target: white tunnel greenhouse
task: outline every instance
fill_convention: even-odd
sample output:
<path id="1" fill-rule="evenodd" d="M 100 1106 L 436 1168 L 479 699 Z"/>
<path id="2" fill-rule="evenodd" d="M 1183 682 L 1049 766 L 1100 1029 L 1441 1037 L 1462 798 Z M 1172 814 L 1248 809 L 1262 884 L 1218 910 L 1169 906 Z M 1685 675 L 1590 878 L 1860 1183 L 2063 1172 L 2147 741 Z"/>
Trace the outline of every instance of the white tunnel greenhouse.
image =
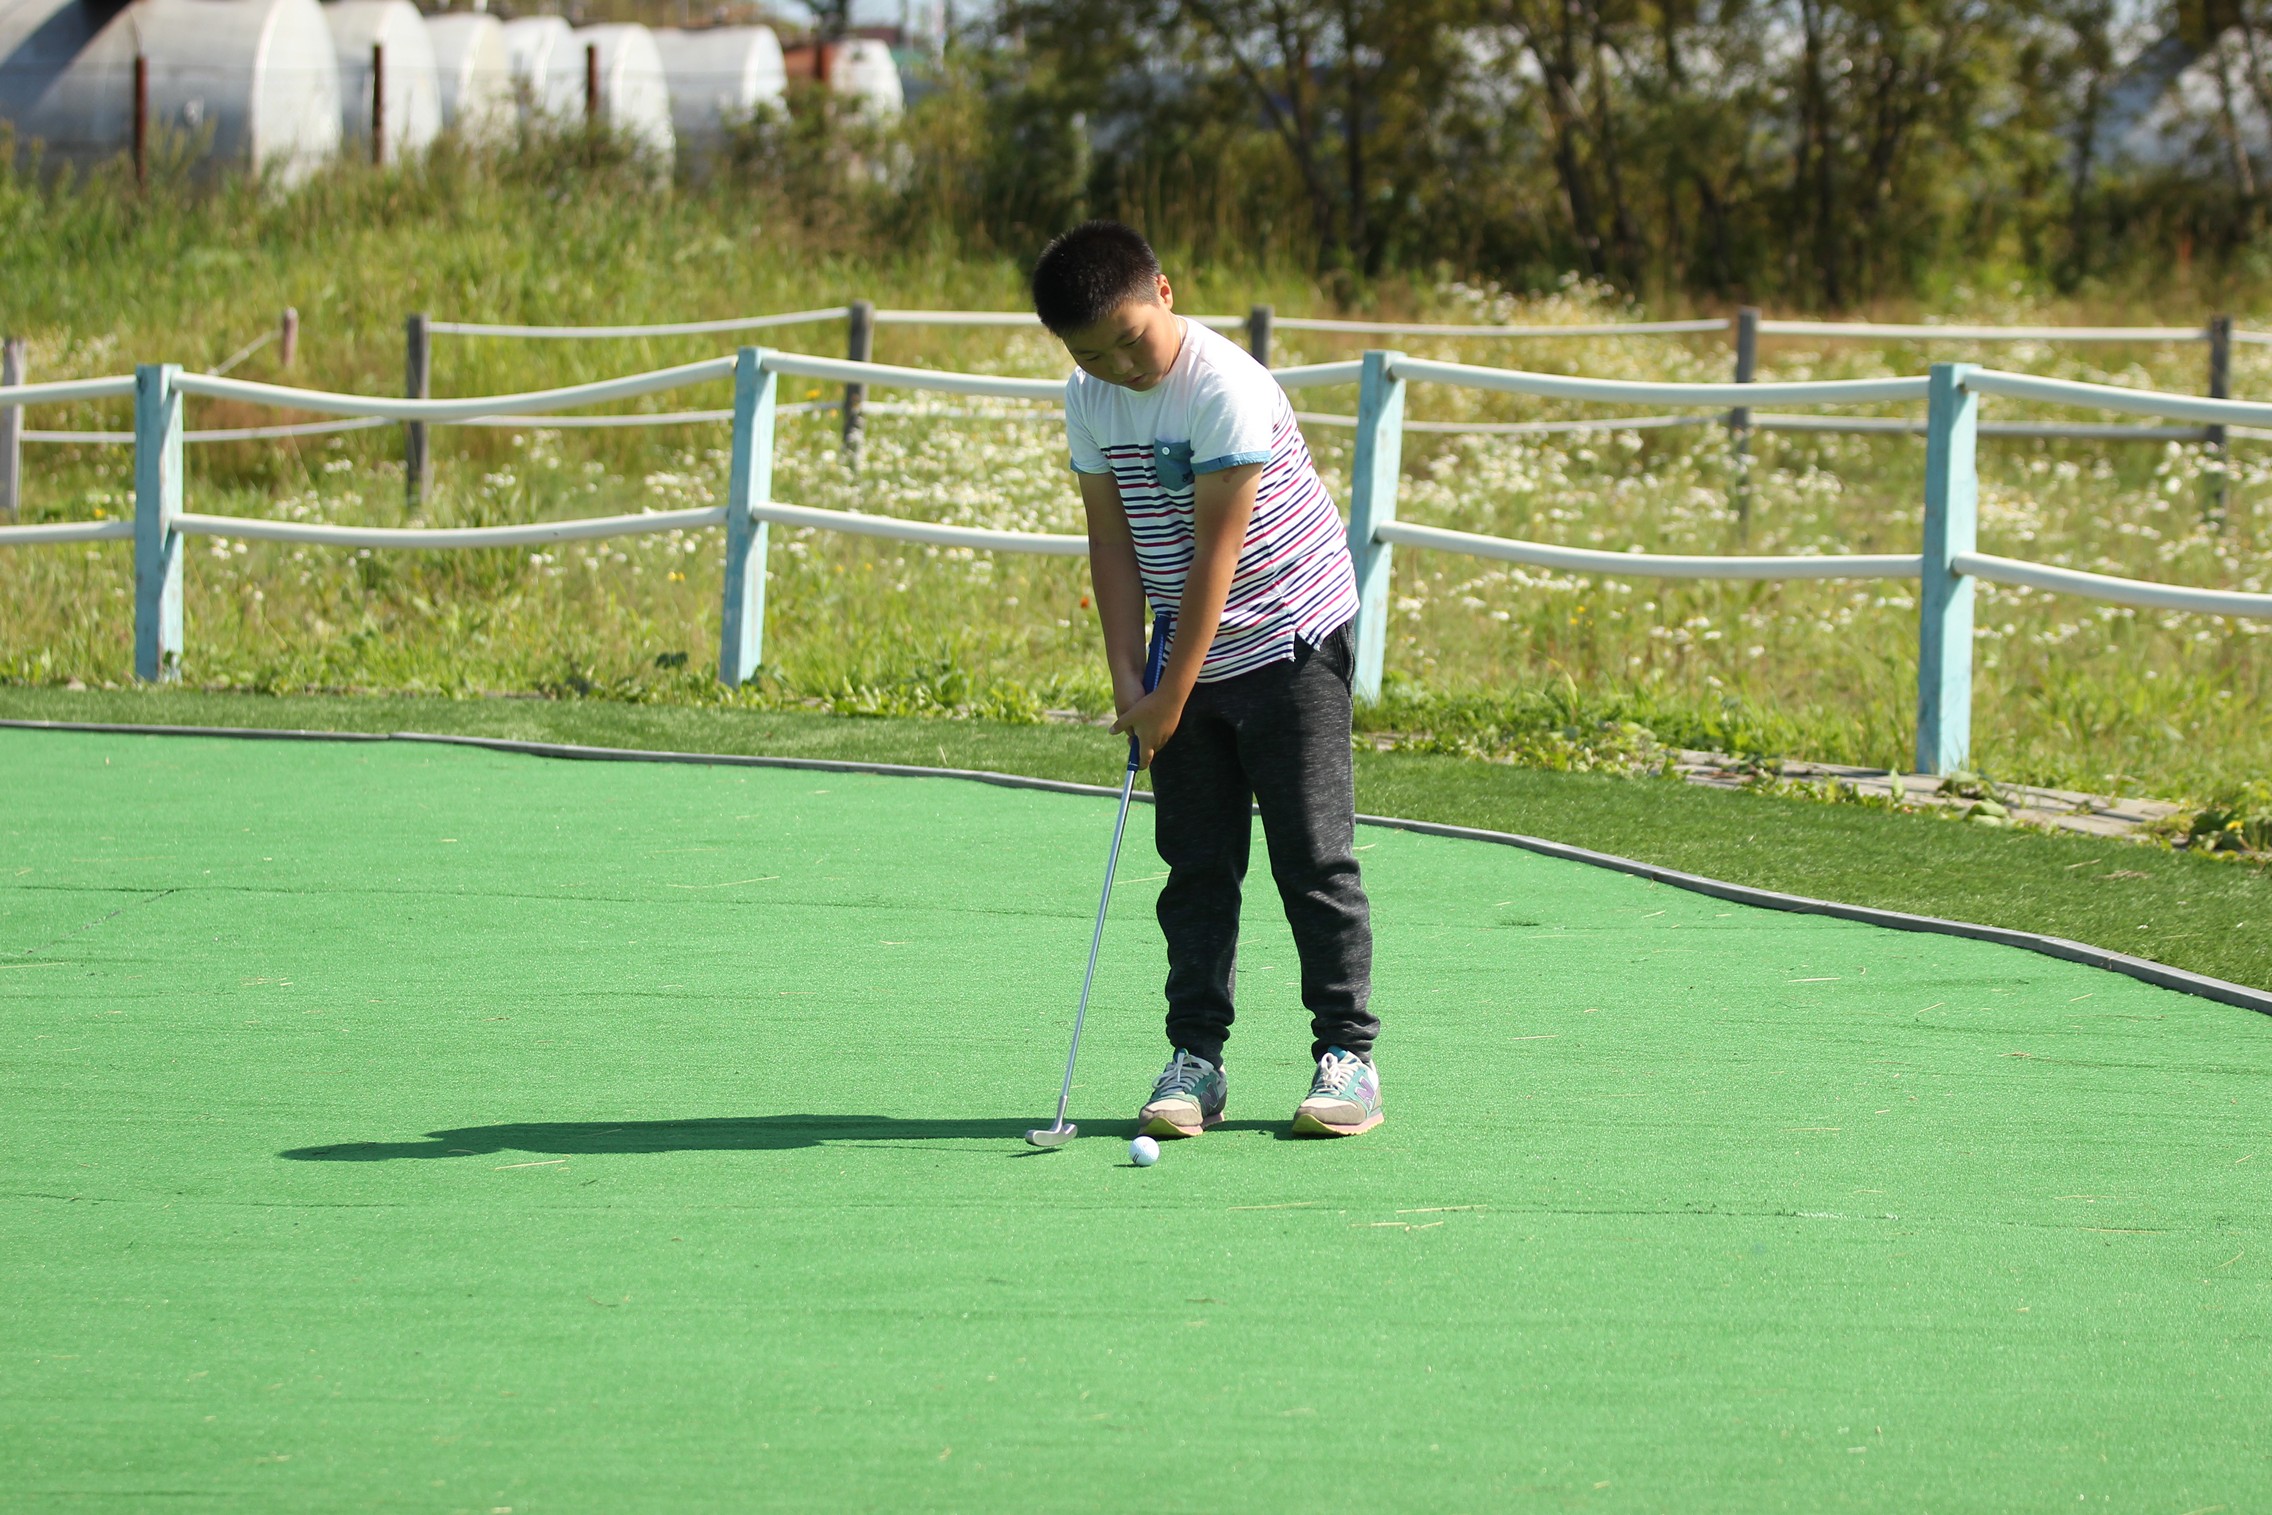
<path id="1" fill-rule="evenodd" d="M 886 119 L 899 116 L 904 108 L 904 91 L 898 68 L 886 43 L 875 39 L 859 38 L 847 42 L 832 51 L 828 69 L 830 89 L 858 101 L 872 116 Z"/>
<path id="2" fill-rule="evenodd" d="M 759 106 L 783 102 L 786 80 L 782 49 L 773 30 L 760 26 L 735 26 L 692 31 L 660 28 L 653 35 L 668 83 L 679 156 L 696 163 L 721 149 L 729 126 L 748 120 Z"/>
<path id="3" fill-rule="evenodd" d="M 504 33 L 516 89 L 526 109 L 558 121 L 582 121 L 589 112 L 591 86 L 597 83 L 599 116 L 608 126 L 637 140 L 667 165 L 674 153 L 670 92 L 652 32 L 640 24 L 613 24 L 574 29 L 558 17 L 544 16 L 506 22 Z M 590 72 L 596 60 L 596 81 Z"/>
<path id="4" fill-rule="evenodd" d="M 423 150 L 446 125 L 476 136 L 493 135 L 524 114 L 580 124 L 594 104 L 606 125 L 644 145 L 663 164 L 682 157 L 697 167 L 723 149 L 730 126 L 785 98 L 787 68 L 777 34 L 757 25 L 655 32 L 633 23 L 574 28 L 558 15 L 503 21 L 476 11 L 423 16 L 409 0 L 0 0 L 0 125 L 12 129 L 18 163 L 81 171 L 132 153 L 136 138 L 136 63 L 146 71 L 150 162 L 161 166 L 187 156 L 201 174 L 254 169 L 294 183 L 342 153 L 370 161 L 375 57 L 381 62 L 385 162 Z M 860 38 L 822 51 L 830 86 L 881 117 L 898 114 L 903 100 L 897 67 L 884 44 Z"/>
<path id="5" fill-rule="evenodd" d="M 200 173 L 247 169 L 273 173 L 287 184 L 305 177 L 337 153 L 340 133 L 339 77 L 328 29 L 316 0 L 141 0 L 126 6 L 70 0 L 0 0 L 0 119 L 14 129 L 18 162 L 84 169 L 132 153 L 135 125 L 134 65 L 137 55 L 147 59 L 148 124 L 154 161 L 188 148 Z"/>
<path id="6" fill-rule="evenodd" d="M 444 127 L 470 137 L 488 136 L 511 124 L 515 111 L 513 80 L 502 23 L 493 16 L 470 11 L 429 16 L 426 23 L 435 59 Z"/>
<path id="7" fill-rule="evenodd" d="M 586 105 L 583 51 L 574 41 L 573 27 L 559 16 L 534 16 L 507 21 L 502 28 L 512 80 L 523 111 L 558 119 L 581 119 Z"/>
<path id="8" fill-rule="evenodd" d="M 613 130 L 632 138 L 666 165 L 673 159 L 675 143 L 670 90 L 662 59 L 650 29 L 638 24 L 606 24 L 581 28 L 574 32 L 572 53 L 581 79 L 586 48 L 597 48 L 598 57 L 600 118 Z"/>
<path id="9" fill-rule="evenodd" d="M 384 161 L 393 163 L 428 146 L 441 129 L 442 117 L 434 55 L 425 20 L 411 0 L 330 0 L 321 7 L 329 26 L 340 72 L 342 150 L 368 158 L 372 150 L 374 68 L 383 65 L 383 101 Z"/>

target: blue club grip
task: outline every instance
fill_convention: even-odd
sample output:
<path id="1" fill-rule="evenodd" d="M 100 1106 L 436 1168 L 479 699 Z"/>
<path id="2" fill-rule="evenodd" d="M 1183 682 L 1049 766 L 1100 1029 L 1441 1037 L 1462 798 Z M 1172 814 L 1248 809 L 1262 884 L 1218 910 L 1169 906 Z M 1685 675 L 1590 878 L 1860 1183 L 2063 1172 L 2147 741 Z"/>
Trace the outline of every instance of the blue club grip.
<path id="1" fill-rule="evenodd" d="M 1164 609 L 1156 612 L 1151 630 L 1143 679 L 1144 691 L 1148 694 L 1156 688 L 1163 669 L 1172 621 L 1172 614 Z M 1129 768 L 1133 771 L 1141 766 L 1140 738 L 1132 731 L 1129 738 L 1130 744 Z"/>

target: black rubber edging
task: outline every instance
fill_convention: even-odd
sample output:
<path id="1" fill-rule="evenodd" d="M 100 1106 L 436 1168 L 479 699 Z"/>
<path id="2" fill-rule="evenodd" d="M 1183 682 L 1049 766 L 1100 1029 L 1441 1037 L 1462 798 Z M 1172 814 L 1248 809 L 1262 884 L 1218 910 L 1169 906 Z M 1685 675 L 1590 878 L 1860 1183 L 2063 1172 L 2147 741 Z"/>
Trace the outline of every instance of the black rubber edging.
<path id="1" fill-rule="evenodd" d="M 1359 823 L 1433 836 L 1509 846 L 1547 857 L 1598 867 L 1730 902 L 1788 913 L 1816 915 L 1897 930 L 1950 936 L 2007 946 L 2116 973 L 2162 988 L 2272 1015 L 2272 993 L 2069 939 L 2006 928 L 1823 900 L 1718 880 L 1586 848 L 1523 835 L 1402 818 L 1358 814 Z M 963 780 L 1045 792 L 1118 798 L 1116 788 L 986 771 L 828 759 L 627 749 L 419 732 L 365 733 L 302 730 L 63 722 L 0 719 L 0 728 L 112 734 L 348 742 L 402 741 L 469 747 L 566 760 L 663 763 L 783 769 Z M 1150 804 L 1152 795 L 1138 790 L 1133 798 Z"/>

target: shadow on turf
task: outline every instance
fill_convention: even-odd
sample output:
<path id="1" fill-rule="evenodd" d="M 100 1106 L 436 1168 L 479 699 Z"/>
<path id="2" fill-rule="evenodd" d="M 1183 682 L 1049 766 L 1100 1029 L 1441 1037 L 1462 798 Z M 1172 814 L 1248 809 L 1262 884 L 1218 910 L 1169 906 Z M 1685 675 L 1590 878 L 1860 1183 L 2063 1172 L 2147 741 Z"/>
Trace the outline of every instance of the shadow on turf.
<path id="1" fill-rule="evenodd" d="M 317 1161 L 374 1161 L 479 1156 L 518 1151 L 563 1155 L 652 1153 L 686 1151 L 763 1151 L 807 1148 L 833 1142 L 876 1142 L 950 1140 L 1019 1141 L 1030 1122 L 1011 1120 L 924 1120 L 865 1115 L 785 1115 L 657 1121 L 514 1123 L 433 1131 L 423 1141 L 343 1143 L 287 1150 L 279 1155 L 289 1159 Z"/>
<path id="2" fill-rule="evenodd" d="M 360 1162 L 494 1155 L 510 1151 L 565 1155 L 654 1153 L 688 1151 L 771 1151 L 807 1148 L 830 1143 L 891 1143 L 913 1141 L 984 1141 L 1014 1144 L 1021 1155 L 1040 1150 L 1025 1147 L 1022 1135 L 1036 1123 L 1029 1119 L 928 1120 L 869 1115 L 784 1115 L 668 1121 L 515 1123 L 433 1131 L 420 1141 L 340 1143 L 291 1149 L 278 1154 L 290 1160 Z M 1122 1120 L 1085 1124 L 1086 1134 L 1125 1140 L 1134 1133 L 1134 1121 Z M 1263 1127 L 1258 1122 L 1231 1122 L 1225 1128 Z"/>

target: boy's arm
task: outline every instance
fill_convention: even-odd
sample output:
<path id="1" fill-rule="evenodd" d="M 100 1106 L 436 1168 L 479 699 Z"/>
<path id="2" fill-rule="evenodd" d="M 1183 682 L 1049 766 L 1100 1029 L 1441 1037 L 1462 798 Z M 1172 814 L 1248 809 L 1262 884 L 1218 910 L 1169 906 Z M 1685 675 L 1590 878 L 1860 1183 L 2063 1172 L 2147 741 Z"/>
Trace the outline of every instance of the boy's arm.
<path id="1" fill-rule="evenodd" d="M 1194 497 L 1195 547 L 1176 621 L 1173 648 L 1156 689 L 1123 710 L 1114 732 L 1136 731 L 1145 765 L 1172 738 L 1217 632 L 1253 510 L 1264 464 L 1252 463 L 1196 476 Z M 1141 625 L 1139 612 L 1136 667 L 1141 668 Z"/>
<path id="2" fill-rule="evenodd" d="M 1133 539 L 1115 478 L 1111 473 L 1076 473 L 1086 517 L 1092 583 L 1114 694 L 1116 715 L 1125 714 L 1143 695 L 1143 670 L 1146 657 L 1144 595 Z"/>

